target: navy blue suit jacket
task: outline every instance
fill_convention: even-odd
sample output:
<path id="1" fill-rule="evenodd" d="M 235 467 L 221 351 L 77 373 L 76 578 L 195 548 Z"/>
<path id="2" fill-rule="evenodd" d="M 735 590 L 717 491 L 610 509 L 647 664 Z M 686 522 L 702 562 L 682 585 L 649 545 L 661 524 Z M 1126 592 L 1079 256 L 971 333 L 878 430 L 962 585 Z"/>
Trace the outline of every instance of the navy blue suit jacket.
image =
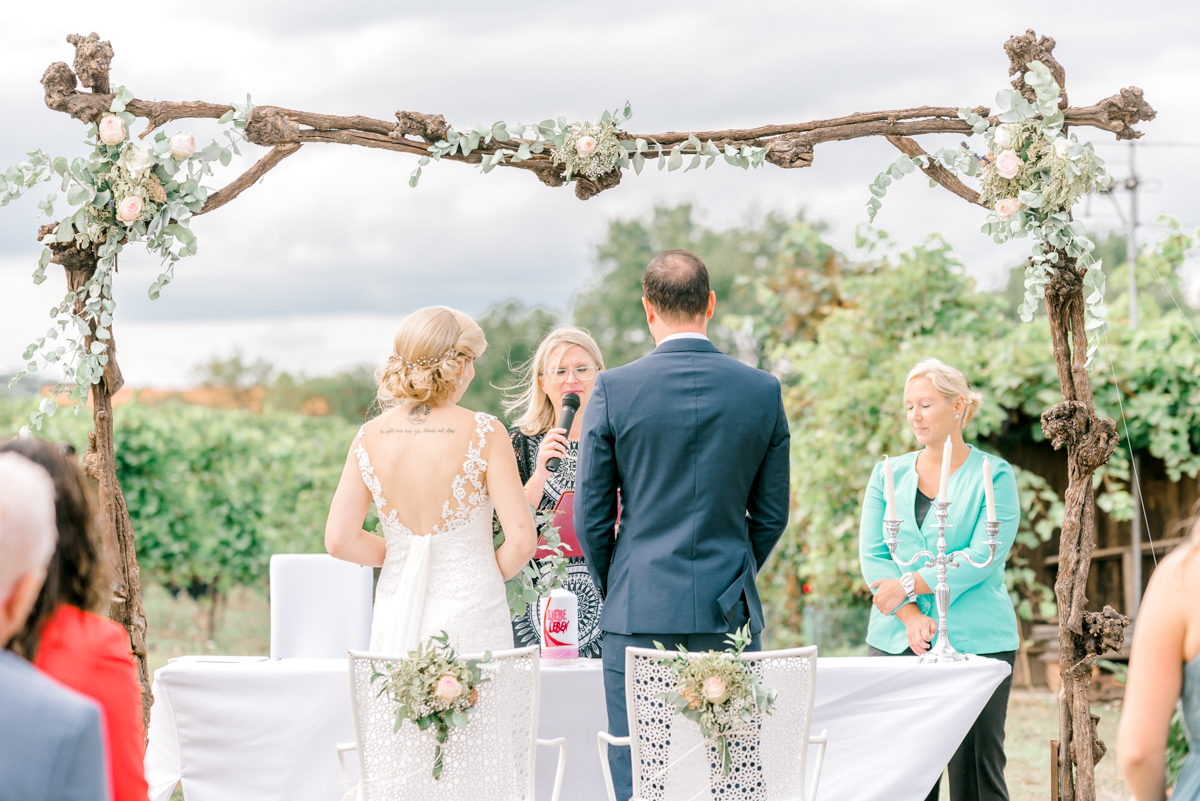
<path id="1" fill-rule="evenodd" d="M 754 633 L 764 628 L 755 578 L 787 524 L 789 505 L 789 432 L 778 379 L 721 353 L 709 340 L 688 338 L 665 342 L 643 359 L 598 375 L 583 420 L 576 479 L 575 529 L 592 577 L 606 597 L 599 626 L 605 631 L 623 634 L 670 633 L 716 633 L 729 631 L 742 599 Z M 621 508 L 619 536 L 614 534 L 619 489 Z"/>

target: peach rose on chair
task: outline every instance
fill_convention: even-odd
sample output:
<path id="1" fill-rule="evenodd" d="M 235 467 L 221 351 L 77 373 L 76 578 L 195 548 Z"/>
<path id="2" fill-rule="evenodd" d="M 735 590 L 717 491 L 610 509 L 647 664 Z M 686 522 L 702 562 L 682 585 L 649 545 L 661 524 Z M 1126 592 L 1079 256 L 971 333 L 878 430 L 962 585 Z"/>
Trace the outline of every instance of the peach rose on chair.
<path id="1" fill-rule="evenodd" d="M 460 682 L 453 675 L 445 674 L 439 678 L 435 691 L 436 696 L 446 702 L 453 702 L 462 694 L 463 688 Z"/>
<path id="2" fill-rule="evenodd" d="M 106 115 L 100 122 L 98 126 L 98 135 L 102 142 L 108 145 L 117 145 L 125 139 L 126 135 L 126 131 L 124 121 L 120 118 L 114 115 Z"/>
<path id="3" fill-rule="evenodd" d="M 1008 179 L 1015 178 L 1024 163 L 1016 153 L 1012 150 L 1005 150 L 998 155 L 996 162 L 996 167 L 997 171 L 1003 178 Z"/>
<path id="4" fill-rule="evenodd" d="M 710 703 L 716 705 L 721 704 L 729 698 L 730 693 L 724 680 L 714 675 L 703 682 L 703 692 L 706 700 Z"/>
<path id="5" fill-rule="evenodd" d="M 1007 198 L 997 202 L 994 210 L 1001 221 L 1007 221 L 1017 213 L 1020 208 L 1020 203 L 1015 199 Z"/>
<path id="6" fill-rule="evenodd" d="M 140 218 L 144 205 L 142 199 L 134 194 L 126 197 L 119 202 L 116 209 L 116 215 L 119 220 L 127 224 L 135 222 Z"/>

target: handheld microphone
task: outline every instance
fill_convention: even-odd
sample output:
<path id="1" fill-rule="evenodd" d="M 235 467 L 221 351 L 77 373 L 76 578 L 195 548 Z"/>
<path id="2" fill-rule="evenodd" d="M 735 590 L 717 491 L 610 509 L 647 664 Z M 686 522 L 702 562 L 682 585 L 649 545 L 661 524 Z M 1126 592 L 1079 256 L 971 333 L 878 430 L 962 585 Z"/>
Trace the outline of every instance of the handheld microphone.
<path id="1" fill-rule="evenodd" d="M 566 430 L 569 434 L 576 413 L 580 405 L 579 397 L 576 392 L 565 393 L 562 404 L 563 408 L 558 423 L 557 428 Z M 546 465 L 548 471 L 556 472 L 560 469 L 561 461 L 560 457 L 555 456 L 548 459 Z"/>

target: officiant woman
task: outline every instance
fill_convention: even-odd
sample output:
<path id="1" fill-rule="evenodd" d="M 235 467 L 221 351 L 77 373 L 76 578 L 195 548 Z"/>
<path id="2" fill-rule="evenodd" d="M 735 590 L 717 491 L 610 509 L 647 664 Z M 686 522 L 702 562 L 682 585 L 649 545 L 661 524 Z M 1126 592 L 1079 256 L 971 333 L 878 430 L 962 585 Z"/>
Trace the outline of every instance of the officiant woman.
<path id="1" fill-rule="evenodd" d="M 950 438 L 950 473 L 947 487 L 948 513 L 946 536 L 947 553 L 967 550 L 978 563 L 987 560 L 986 505 L 984 452 L 964 442 L 963 431 L 981 405 L 982 395 L 971 389 L 960 371 L 936 359 L 925 359 L 910 371 L 902 393 L 908 424 L 922 449 L 892 459 L 896 518 L 901 519 L 896 556 L 905 562 L 921 549 L 936 553 L 938 530 L 932 504 L 938 493 L 946 440 Z M 885 480 L 883 462 L 874 467 L 865 495 L 860 530 L 860 562 L 864 578 L 874 594 L 867 637 L 870 656 L 920 655 L 936 640 L 937 614 L 932 593 L 937 581 L 935 568 L 908 569 L 897 566 L 884 543 Z M 1012 467 L 1001 458 L 989 454 L 996 518 L 1000 523 L 996 556 L 989 567 L 979 569 L 960 559 L 960 568 L 948 570 L 949 597 L 948 622 L 952 645 L 959 651 L 1014 663 L 1019 637 L 1016 616 L 1004 583 L 1004 563 L 1018 529 L 1020 509 Z M 1011 669 L 970 729 L 949 763 L 950 794 L 952 801 L 1006 801 L 1004 729 L 1011 679 Z M 927 796 L 936 801 L 941 777 Z"/>
<path id="2" fill-rule="evenodd" d="M 555 510 L 573 499 L 579 438 L 583 417 L 596 377 L 604 367 L 603 357 L 595 340 L 583 329 L 565 326 L 547 333 L 527 367 L 517 393 L 506 405 L 507 411 L 519 415 L 510 434 L 520 474 L 530 504 L 540 510 Z M 565 587 L 578 596 L 579 626 L 579 656 L 600 658 L 602 633 L 598 627 L 602 603 L 600 594 L 590 576 L 573 534 L 570 514 L 560 514 L 557 519 L 564 541 L 570 543 L 568 573 Z M 531 605 L 526 614 L 513 621 L 515 644 L 518 648 L 541 643 L 537 605 Z M 580 403 L 569 432 L 556 428 L 563 409 L 563 399 L 569 393 L 577 393 Z M 548 470 L 547 463 L 553 456 L 561 460 L 557 471 Z"/>

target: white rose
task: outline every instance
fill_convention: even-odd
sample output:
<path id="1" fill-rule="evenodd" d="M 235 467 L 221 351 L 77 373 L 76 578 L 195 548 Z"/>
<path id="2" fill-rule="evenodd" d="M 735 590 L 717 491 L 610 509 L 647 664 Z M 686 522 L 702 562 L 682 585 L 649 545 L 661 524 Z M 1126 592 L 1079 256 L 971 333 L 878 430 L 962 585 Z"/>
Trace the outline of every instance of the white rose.
<path id="1" fill-rule="evenodd" d="M 996 147 L 1003 150 L 1011 148 L 1013 135 L 1012 127 L 1006 124 L 997 127 L 994 134 L 994 142 Z"/>
<path id="2" fill-rule="evenodd" d="M 124 150 L 119 161 L 120 165 L 134 175 L 139 175 L 154 166 L 155 161 L 147 149 L 135 144 L 130 144 Z"/>
<path id="3" fill-rule="evenodd" d="M 118 144 L 124 140 L 126 135 L 125 125 L 122 119 L 114 115 L 107 115 L 100 122 L 98 126 L 98 134 L 101 141 L 108 145 L 114 145 Z"/>
<path id="4" fill-rule="evenodd" d="M 576 150 L 579 156 L 590 156 L 596 152 L 598 145 L 596 138 L 591 136 L 583 136 L 578 139 L 576 143 Z"/>
<path id="5" fill-rule="evenodd" d="M 1072 143 L 1065 137 L 1059 137 L 1054 140 L 1054 149 L 1057 155 L 1061 158 L 1067 157 L 1069 148 L 1070 148 Z"/>
<path id="6" fill-rule="evenodd" d="M 998 201 L 995 207 L 995 212 L 1001 221 L 1008 221 L 1020 208 L 1020 203 L 1015 199 L 1008 198 Z"/>
<path id="7" fill-rule="evenodd" d="M 196 152 L 196 146 L 194 138 L 192 134 L 185 132 L 170 137 L 169 141 L 171 154 L 177 159 L 181 161 L 188 159 Z"/>
<path id="8" fill-rule="evenodd" d="M 1010 179 L 1015 177 L 1024 163 L 1013 150 L 1005 150 L 996 158 L 996 167 L 997 171 L 1003 178 Z"/>
<path id="9" fill-rule="evenodd" d="M 143 210 L 143 202 L 141 198 L 135 195 L 130 195 L 121 200 L 116 209 L 116 215 L 119 220 L 127 224 L 132 223 L 138 220 Z"/>

